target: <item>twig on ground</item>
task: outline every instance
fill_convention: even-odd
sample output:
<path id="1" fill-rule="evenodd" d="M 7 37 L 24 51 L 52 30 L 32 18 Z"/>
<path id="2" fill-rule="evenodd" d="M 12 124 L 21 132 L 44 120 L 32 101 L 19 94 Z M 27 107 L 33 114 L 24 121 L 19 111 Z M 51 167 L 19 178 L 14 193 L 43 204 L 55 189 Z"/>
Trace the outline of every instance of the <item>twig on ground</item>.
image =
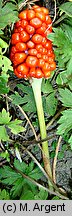
<path id="1" fill-rule="evenodd" d="M 55 13 L 54 17 L 52 21 L 53 24 L 56 18 L 56 0 L 54 0 L 55 4 Z"/>
<path id="2" fill-rule="evenodd" d="M 6 97 L 6 101 L 7 113 L 9 110 L 9 106 L 7 97 Z M 5 95 L 7 96 L 7 94 Z"/>
<path id="3" fill-rule="evenodd" d="M 36 140 L 38 141 L 38 137 L 32 124 L 28 117 L 21 107 L 18 105 L 17 105 L 20 110 L 25 117 L 29 124 L 34 134 Z M 41 147 L 39 143 L 38 144 L 38 145 L 41 151 L 43 152 Z"/>
<path id="4" fill-rule="evenodd" d="M 35 130 L 30 120 L 27 115 L 21 107 L 22 106 L 18 105 L 17 106 L 21 112 L 25 117 L 29 124 L 34 134 L 36 140 L 38 140 L 38 138 L 36 134 Z"/>
<path id="5" fill-rule="evenodd" d="M 41 144 L 46 141 L 50 140 L 54 138 L 54 135 L 53 135 L 48 137 L 45 139 L 41 139 L 43 140 L 39 139 L 38 142 L 36 139 L 30 140 L 28 140 L 22 141 L 22 144 L 27 147 L 32 146 L 30 145 Z M 21 137 L 24 139 L 24 138 L 25 137 L 20 134 L 17 135 Z M 13 139 L 12 142 L 13 144 L 16 143 L 16 139 L 15 142 Z M 21 142 L 20 140 L 19 142 Z"/>
<path id="6" fill-rule="evenodd" d="M 54 0 L 55 4 L 55 14 L 51 24 L 49 25 L 48 26 L 48 27 L 45 32 L 46 33 L 50 28 L 54 22 L 56 18 L 56 0 Z"/>
<path id="7" fill-rule="evenodd" d="M 55 155 L 53 163 L 53 180 L 56 185 L 56 173 L 55 175 L 56 171 L 56 167 L 57 161 L 58 153 L 60 146 L 62 138 L 61 136 L 60 136 L 58 141 L 55 153 Z"/>

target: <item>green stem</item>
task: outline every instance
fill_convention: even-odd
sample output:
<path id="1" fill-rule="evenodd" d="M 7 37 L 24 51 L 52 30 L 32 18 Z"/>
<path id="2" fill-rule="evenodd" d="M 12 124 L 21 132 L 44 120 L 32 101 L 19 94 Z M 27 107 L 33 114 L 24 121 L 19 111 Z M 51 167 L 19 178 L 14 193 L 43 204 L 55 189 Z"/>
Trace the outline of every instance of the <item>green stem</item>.
<path id="1" fill-rule="evenodd" d="M 42 102 L 41 91 L 41 87 L 42 79 L 38 79 L 34 78 L 33 77 L 32 86 L 33 91 L 36 104 L 38 117 L 39 122 L 40 130 L 41 139 L 45 139 L 47 136 L 45 123 L 44 114 Z M 52 185 L 50 181 L 50 177 L 52 179 L 52 175 L 50 163 L 49 152 L 48 145 L 48 141 L 46 141 L 42 143 L 43 157 L 44 166 L 46 171 L 48 175 L 49 178 L 50 176 L 48 183 L 50 188 L 52 187 Z"/>

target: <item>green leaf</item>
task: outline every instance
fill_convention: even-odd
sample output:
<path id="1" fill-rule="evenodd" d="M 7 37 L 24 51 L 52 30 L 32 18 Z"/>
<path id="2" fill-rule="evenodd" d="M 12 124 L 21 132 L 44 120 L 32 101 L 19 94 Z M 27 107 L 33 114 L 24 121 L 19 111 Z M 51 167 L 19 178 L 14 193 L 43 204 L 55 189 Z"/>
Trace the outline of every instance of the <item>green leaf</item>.
<path id="1" fill-rule="evenodd" d="M 9 112 L 5 112 L 7 111 L 3 108 L 2 112 L 0 114 L 0 124 L 2 125 L 4 125 L 2 124 L 7 125 L 8 128 L 10 128 L 12 133 L 17 134 L 21 132 L 24 132 L 25 130 L 26 129 L 22 126 L 19 125 L 23 122 L 21 120 L 15 119 L 14 121 L 10 121 L 12 117 L 10 115 L 9 117 Z M 5 134 L 6 134 L 7 137 L 6 129 L 3 129 Z"/>
<path id="2" fill-rule="evenodd" d="M 68 142 L 70 145 L 72 151 L 72 135 L 71 135 L 68 141 Z"/>
<path id="3" fill-rule="evenodd" d="M 3 65 L 3 57 L 4 56 L 0 55 L 0 67 L 4 66 Z"/>
<path id="4" fill-rule="evenodd" d="M 20 123 L 21 125 L 22 121 L 17 119 L 14 120 L 16 121 L 12 121 L 10 123 L 9 121 L 8 128 L 10 128 L 12 133 L 17 134 L 21 132 L 24 132 L 25 130 L 25 128 L 19 125 Z"/>
<path id="5" fill-rule="evenodd" d="M 2 0 L 0 2 L 0 11 L 1 13 L 2 5 Z"/>
<path id="6" fill-rule="evenodd" d="M 0 38 L 0 47 L 2 48 L 6 48 L 4 49 L 8 48 L 9 45 L 3 40 Z"/>
<path id="7" fill-rule="evenodd" d="M 10 197 L 8 192 L 4 189 L 2 191 L 0 188 L 0 200 L 10 200 Z"/>
<path id="8" fill-rule="evenodd" d="M 9 71 L 7 70 L 12 70 L 14 68 L 12 68 L 10 59 L 5 56 L 2 56 L 2 70 L 5 72 Z"/>
<path id="9" fill-rule="evenodd" d="M 4 71 L 0 74 L 3 74 L 4 73 L 5 75 L 8 70 L 13 70 L 12 66 L 10 65 L 12 64 L 9 58 L 5 57 L 7 56 L 0 55 L 0 67 L 2 67 L 2 71 Z"/>
<path id="10" fill-rule="evenodd" d="M 50 157 L 54 159 L 55 155 L 55 152 L 51 152 Z"/>
<path id="11" fill-rule="evenodd" d="M 19 21 L 18 20 L 18 12 L 14 11 L 16 12 L 10 12 L 4 15 L 1 15 L 0 18 L 0 29 L 4 29 L 7 25 L 9 25 L 13 22 Z"/>
<path id="12" fill-rule="evenodd" d="M 64 23 L 60 26 L 62 27 L 62 31 L 63 29 L 65 33 L 67 37 L 68 37 L 71 42 L 72 42 L 72 26 Z"/>
<path id="13" fill-rule="evenodd" d="M 52 92 L 53 92 L 53 88 L 52 85 L 49 80 L 45 80 L 45 78 L 42 82 L 42 92 L 44 93 L 48 93 L 48 94 Z"/>
<path id="14" fill-rule="evenodd" d="M 59 200 L 61 199 L 57 196 L 55 196 L 51 199 L 54 200 Z"/>
<path id="15" fill-rule="evenodd" d="M 18 197 L 16 198 L 20 197 L 20 199 L 34 199 L 34 197 L 36 194 L 36 193 L 38 194 L 38 190 L 36 185 L 32 185 L 34 184 L 25 178 L 23 177 L 22 176 L 22 175 L 11 168 L 12 167 L 6 166 L 2 166 L 4 167 L 0 169 L 0 179 L 3 184 L 9 185 L 11 189 L 10 192 L 11 197 L 13 198 Z M 21 171 L 23 173 L 31 177 L 36 179 L 34 180 L 40 179 L 43 174 L 39 169 L 38 167 L 34 168 L 34 164 L 32 161 L 29 165 L 24 162 L 19 163 L 21 162 L 20 161 L 15 159 L 14 162 L 14 167 Z M 39 191 L 40 192 L 39 197 L 41 197 L 45 199 L 46 196 L 47 198 L 47 192 L 45 195 L 43 191 Z"/>
<path id="16" fill-rule="evenodd" d="M 60 125 L 59 125 L 57 130 L 57 134 L 62 135 L 64 134 L 65 136 L 72 128 L 72 109 L 69 109 L 64 111 L 63 110 L 62 115 L 58 122 Z"/>
<path id="17" fill-rule="evenodd" d="M 26 172 L 24 171 L 27 171 L 28 166 L 29 165 L 24 162 L 20 163 L 20 161 L 15 159 L 14 162 L 14 166 L 19 170 L 24 173 Z"/>
<path id="18" fill-rule="evenodd" d="M 43 175 L 43 174 L 39 168 L 38 167 L 34 168 L 30 173 L 30 170 L 28 175 L 32 178 L 36 180 L 40 179 Z"/>
<path id="19" fill-rule="evenodd" d="M 10 116 L 9 118 L 9 112 L 5 112 L 7 111 L 3 108 L 2 112 L 0 112 L 0 122 L 1 126 L 3 124 L 8 124 L 10 122 L 11 118 Z"/>
<path id="20" fill-rule="evenodd" d="M 8 141 L 9 140 L 9 136 L 8 135 L 5 127 L 4 126 L 0 126 L 0 142 L 1 140 L 4 141 Z"/>
<path id="21" fill-rule="evenodd" d="M 34 200 L 34 195 L 32 191 L 27 189 L 24 191 L 23 190 L 22 196 L 21 194 L 20 200 Z"/>
<path id="22" fill-rule="evenodd" d="M 48 192 L 41 188 L 38 190 L 40 190 L 39 193 L 37 193 L 34 197 L 35 200 L 46 200 L 48 197 Z"/>
<path id="23" fill-rule="evenodd" d="M 67 64 L 67 70 L 66 73 L 67 73 L 66 77 L 70 76 L 70 80 L 72 79 L 72 56 L 68 62 Z M 71 76 L 70 75 L 71 75 Z"/>
<path id="24" fill-rule="evenodd" d="M 5 94 L 9 92 L 9 87 L 7 85 L 8 80 L 9 76 L 10 75 L 5 74 L 7 73 L 2 72 L 0 78 L 0 94 Z"/>
<path id="25" fill-rule="evenodd" d="M 62 84 L 67 83 L 67 81 L 68 81 L 66 77 L 67 75 L 67 71 L 62 71 L 64 72 L 60 72 L 57 77 L 56 82 L 58 85 L 64 85 Z"/>
<path id="26" fill-rule="evenodd" d="M 31 172 L 33 170 L 34 166 L 34 162 L 32 160 L 29 164 L 29 172 Z"/>
<path id="27" fill-rule="evenodd" d="M 2 6 L 2 14 L 3 14 L 7 13 L 12 12 L 17 9 L 17 5 L 15 4 L 10 3 L 12 2 L 7 2 L 4 6 L 3 8 Z"/>
<path id="28" fill-rule="evenodd" d="M 1 153 L 0 156 L 1 157 L 5 158 L 9 163 L 10 161 L 10 156 L 7 150 L 6 151 Z"/>
<path id="29" fill-rule="evenodd" d="M 64 157 L 64 152 L 59 152 L 58 155 L 58 160 L 61 159 L 65 158 Z"/>
<path id="30" fill-rule="evenodd" d="M 55 151 L 57 143 L 58 142 L 54 141 L 52 143 L 52 151 Z"/>
<path id="31" fill-rule="evenodd" d="M 14 184 L 14 185 L 11 190 L 12 199 L 13 198 L 14 198 L 18 196 L 19 197 L 22 191 L 24 185 L 24 181 L 23 177 L 19 178 L 18 178 Z"/>
<path id="32" fill-rule="evenodd" d="M 43 175 L 43 174 L 39 168 L 38 167 L 34 168 L 34 165 L 32 163 L 30 164 L 29 165 L 24 162 L 23 161 L 21 164 L 19 160 L 15 160 L 14 165 L 16 168 L 19 168 L 17 169 L 21 171 L 32 178 L 37 180 L 41 178 Z M 35 169 L 32 169 L 33 168 Z"/>
<path id="33" fill-rule="evenodd" d="M 54 32 L 55 33 L 52 33 L 47 37 L 52 40 L 54 45 L 56 46 L 55 52 L 57 61 L 58 61 L 58 64 L 60 68 L 67 68 L 68 65 L 65 64 L 69 63 L 67 62 L 71 60 L 69 59 L 72 58 L 72 40 L 69 39 L 72 37 L 72 32 L 70 37 L 70 34 L 69 29 L 67 24 L 66 29 L 67 27 L 67 33 L 62 30 L 62 28 L 53 28 Z M 72 71 L 71 69 L 70 67 L 70 71 Z M 68 33 L 69 31 L 69 35 Z"/>
<path id="34" fill-rule="evenodd" d="M 13 94 L 10 96 L 13 101 L 12 102 L 13 104 L 18 105 L 24 104 L 24 97 L 21 97 L 18 92 L 15 92 L 15 94 Z"/>
<path id="35" fill-rule="evenodd" d="M 8 166 L 4 166 L 4 167 L 0 169 L 0 177 L 1 181 L 5 184 L 12 185 L 20 178 L 22 177 L 21 174 L 17 173 L 11 168 Z"/>
<path id="36" fill-rule="evenodd" d="M 70 89 L 72 90 L 72 81 L 71 79 L 68 83 Z"/>
<path id="37" fill-rule="evenodd" d="M 67 2 L 61 5 L 59 6 L 61 7 L 59 7 L 61 11 L 66 13 L 69 17 L 72 17 L 72 2 Z"/>
<path id="38" fill-rule="evenodd" d="M 36 107 L 33 93 L 32 88 L 30 86 L 26 86 L 22 84 L 19 84 L 17 85 L 19 89 L 20 88 L 23 92 L 25 94 L 24 97 L 24 101 L 23 99 L 24 103 L 24 106 L 22 108 L 25 110 L 23 111 L 32 112 L 36 112 Z"/>
<path id="39" fill-rule="evenodd" d="M 56 100 L 55 96 L 54 92 L 50 94 L 46 97 L 46 109 L 48 114 L 53 116 L 55 114 L 57 106 L 57 98 Z"/>
<path id="40" fill-rule="evenodd" d="M 18 19 L 17 5 L 13 4 L 8 2 L 8 3 L 4 5 L 5 6 L 1 8 L 0 19 L 0 29 L 6 28 L 5 27 L 9 24 L 11 24 L 11 22 L 16 22 Z"/>
<path id="41" fill-rule="evenodd" d="M 0 28 L 0 35 L 3 35 L 4 33 Z"/>
<path id="42" fill-rule="evenodd" d="M 63 106 L 68 107 L 72 107 L 72 92 L 66 88 L 64 89 L 59 89 L 60 99 L 60 100 L 63 104 Z"/>
<path id="43" fill-rule="evenodd" d="M 72 26 L 72 17 L 68 17 L 68 15 L 65 20 L 68 25 L 71 26 Z"/>

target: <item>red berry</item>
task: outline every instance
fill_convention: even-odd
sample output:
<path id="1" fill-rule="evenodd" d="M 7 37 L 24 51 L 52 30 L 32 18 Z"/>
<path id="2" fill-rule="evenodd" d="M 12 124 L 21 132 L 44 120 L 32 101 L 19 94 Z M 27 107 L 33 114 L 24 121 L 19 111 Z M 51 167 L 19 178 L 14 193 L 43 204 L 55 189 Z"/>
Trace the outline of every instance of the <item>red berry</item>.
<path id="1" fill-rule="evenodd" d="M 13 35 L 12 33 L 11 44 L 13 45 L 19 42 L 20 42 L 20 34 L 18 33 L 14 33 Z"/>
<path id="2" fill-rule="evenodd" d="M 27 43 L 27 47 L 30 48 L 34 48 L 35 47 L 35 43 L 34 45 L 33 41 L 29 40 Z"/>
<path id="3" fill-rule="evenodd" d="M 14 58 L 14 62 L 16 62 L 15 66 L 16 65 L 17 65 L 23 62 L 24 62 L 24 61 L 26 58 L 26 54 L 24 53 L 15 53 Z"/>
<path id="4" fill-rule="evenodd" d="M 27 66 L 31 68 L 32 67 L 36 67 L 38 63 L 38 61 L 37 57 L 33 56 L 28 56 L 26 60 L 26 62 Z"/>
<path id="5" fill-rule="evenodd" d="M 44 71 L 44 78 L 49 78 L 51 76 L 51 72 L 49 71 Z"/>
<path id="6" fill-rule="evenodd" d="M 26 21 L 27 17 L 27 10 L 23 10 L 22 13 L 21 11 L 18 17 L 21 19 L 25 19 Z"/>
<path id="7" fill-rule="evenodd" d="M 16 47 L 17 50 L 21 52 L 26 50 L 26 43 L 20 42 L 18 43 L 17 43 L 15 47 Z"/>
<path id="8" fill-rule="evenodd" d="M 29 69 L 26 64 L 27 63 L 22 63 L 24 64 L 20 64 L 17 68 L 17 72 L 22 74 L 23 76 L 27 76 Z"/>
<path id="9" fill-rule="evenodd" d="M 36 56 L 37 54 L 37 50 L 35 49 L 29 49 L 28 54 L 31 55 Z"/>
<path id="10" fill-rule="evenodd" d="M 34 34 L 35 30 L 35 28 L 33 26 L 29 25 L 27 25 L 26 28 L 27 33 L 30 34 Z"/>
<path id="11" fill-rule="evenodd" d="M 51 71 L 56 69 L 56 62 L 52 61 L 54 62 L 51 62 L 50 67 L 50 69 Z"/>
<path id="12" fill-rule="evenodd" d="M 44 66 L 45 62 L 41 57 L 38 62 L 38 66 L 42 68 Z"/>
<path id="13" fill-rule="evenodd" d="M 36 17 L 40 19 L 41 21 L 45 21 L 45 14 L 42 12 L 36 12 Z"/>
<path id="14" fill-rule="evenodd" d="M 36 69 L 36 73 L 35 77 L 38 78 L 42 78 L 44 76 L 41 69 L 39 68 Z"/>
<path id="15" fill-rule="evenodd" d="M 38 29 L 37 28 L 41 27 L 42 23 L 42 21 L 38 18 L 36 17 L 30 20 L 30 26 L 31 24 L 34 28 Z"/>
<path id="16" fill-rule="evenodd" d="M 29 76 L 32 77 L 36 77 L 36 71 L 35 67 L 34 67 L 30 69 Z"/>
<path id="17" fill-rule="evenodd" d="M 35 11 L 31 9 L 29 11 L 28 9 L 27 15 L 27 19 L 30 20 L 35 17 Z"/>
<path id="18" fill-rule="evenodd" d="M 18 70 L 14 69 L 14 71 L 15 75 L 19 78 L 23 78 L 23 75 L 20 73 L 16 71 Z"/>
<path id="19" fill-rule="evenodd" d="M 34 34 L 32 38 L 32 41 L 37 44 L 40 44 L 42 41 L 42 36 L 38 34 Z"/>
<path id="20" fill-rule="evenodd" d="M 30 35 L 25 31 L 22 31 L 20 35 L 20 39 L 22 42 L 26 42 L 30 39 Z"/>

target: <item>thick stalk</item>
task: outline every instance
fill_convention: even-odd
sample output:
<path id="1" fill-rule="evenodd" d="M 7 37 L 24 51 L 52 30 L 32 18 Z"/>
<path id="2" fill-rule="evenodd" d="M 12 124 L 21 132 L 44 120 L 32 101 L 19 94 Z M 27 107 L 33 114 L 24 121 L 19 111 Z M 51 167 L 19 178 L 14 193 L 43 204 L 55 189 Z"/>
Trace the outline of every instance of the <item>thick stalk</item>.
<path id="1" fill-rule="evenodd" d="M 42 102 L 41 91 L 41 87 L 42 79 L 38 79 L 34 78 L 33 77 L 32 86 L 33 91 L 36 104 L 37 109 L 37 113 L 39 122 L 40 130 L 41 139 L 45 139 L 47 136 L 45 123 L 44 114 Z M 48 141 L 46 141 L 42 143 L 43 157 L 44 166 L 46 171 L 48 175 L 52 180 L 52 175 L 50 163 L 49 152 L 48 145 Z M 50 189 L 52 186 L 52 185 L 50 181 L 50 178 L 48 182 Z"/>

